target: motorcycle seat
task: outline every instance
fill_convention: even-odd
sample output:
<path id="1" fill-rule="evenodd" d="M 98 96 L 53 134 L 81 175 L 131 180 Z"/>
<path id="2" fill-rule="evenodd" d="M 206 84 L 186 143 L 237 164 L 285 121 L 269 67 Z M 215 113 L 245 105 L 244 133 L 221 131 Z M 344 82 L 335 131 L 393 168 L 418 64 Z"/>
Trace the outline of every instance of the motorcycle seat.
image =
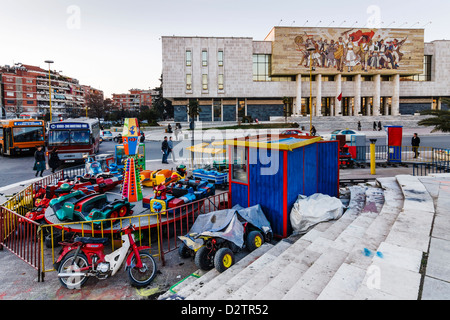
<path id="1" fill-rule="evenodd" d="M 98 244 L 106 244 L 106 243 L 111 240 L 108 238 L 102 238 L 84 237 L 77 237 L 73 240 L 76 242 L 80 242 L 84 244 L 93 244 L 91 243 Z"/>

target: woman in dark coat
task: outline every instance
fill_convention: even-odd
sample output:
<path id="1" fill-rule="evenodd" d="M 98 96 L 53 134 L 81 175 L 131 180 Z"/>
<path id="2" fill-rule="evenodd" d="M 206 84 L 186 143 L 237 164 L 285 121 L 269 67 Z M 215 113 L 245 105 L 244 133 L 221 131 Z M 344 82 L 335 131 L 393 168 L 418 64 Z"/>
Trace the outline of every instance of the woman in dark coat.
<path id="1" fill-rule="evenodd" d="M 43 172 L 46 168 L 45 154 L 42 146 L 38 146 L 37 149 L 37 150 L 34 155 L 35 161 L 34 168 L 33 168 L 36 172 L 35 176 L 37 177 L 40 171 L 40 175 L 42 178 Z"/>
<path id="2" fill-rule="evenodd" d="M 58 168 L 60 164 L 60 160 L 56 149 L 52 149 L 54 150 L 50 153 L 49 161 L 49 165 L 52 170 L 52 173 L 54 173 L 57 168 Z"/>

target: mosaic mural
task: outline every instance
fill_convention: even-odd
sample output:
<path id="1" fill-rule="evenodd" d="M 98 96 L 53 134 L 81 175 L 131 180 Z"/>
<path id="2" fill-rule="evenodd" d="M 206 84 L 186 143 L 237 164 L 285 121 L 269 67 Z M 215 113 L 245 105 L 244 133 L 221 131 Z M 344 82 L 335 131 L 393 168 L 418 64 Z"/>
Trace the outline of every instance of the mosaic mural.
<path id="1" fill-rule="evenodd" d="M 403 29 L 319 28 L 275 27 L 265 40 L 273 40 L 272 53 L 272 75 L 290 75 L 302 73 L 309 73 L 310 63 L 315 73 L 330 74 L 343 73 L 392 74 L 396 73 L 405 74 L 420 74 L 423 69 L 424 43 L 424 29 Z"/>

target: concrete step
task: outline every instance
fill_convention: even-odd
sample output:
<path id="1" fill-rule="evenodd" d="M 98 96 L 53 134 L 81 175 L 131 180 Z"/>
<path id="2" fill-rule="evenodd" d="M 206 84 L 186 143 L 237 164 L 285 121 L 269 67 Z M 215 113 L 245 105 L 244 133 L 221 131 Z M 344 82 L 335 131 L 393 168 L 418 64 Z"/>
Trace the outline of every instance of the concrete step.
<path id="1" fill-rule="evenodd" d="M 188 300 L 202 299 L 208 294 L 212 292 L 222 284 L 232 277 L 234 274 L 239 272 L 255 262 L 263 255 L 274 247 L 274 245 L 266 243 L 259 248 L 248 254 L 227 270 L 220 274 L 216 269 L 212 269 L 187 288 L 179 292 L 178 295 Z"/>

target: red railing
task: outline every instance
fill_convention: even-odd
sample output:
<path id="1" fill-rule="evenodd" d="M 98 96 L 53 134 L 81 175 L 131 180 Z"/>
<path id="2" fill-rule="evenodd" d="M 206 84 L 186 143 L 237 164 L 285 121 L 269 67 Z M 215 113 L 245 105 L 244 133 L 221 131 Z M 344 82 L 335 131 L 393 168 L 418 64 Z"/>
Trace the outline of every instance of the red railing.
<path id="1" fill-rule="evenodd" d="M 178 236 L 183 236 L 187 234 L 198 215 L 207 213 L 218 210 L 229 209 L 231 204 L 229 200 L 230 198 L 228 192 L 224 192 L 174 208 L 163 211 L 158 215 L 158 232 L 160 236 L 161 250 L 160 254 L 161 254 L 163 265 L 165 264 L 164 255 L 178 248 L 179 243 Z"/>
<path id="2" fill-rule="evenodd" d="M 43 280 L 43 275 L 41 272 L 41 242 L 39 237 L 40 233 L 39 224 L 26 218 L 21 215 L 6 208 L 0 206 L 0 249 L 6 248 L 38 271 L 38 281 Z"/>

